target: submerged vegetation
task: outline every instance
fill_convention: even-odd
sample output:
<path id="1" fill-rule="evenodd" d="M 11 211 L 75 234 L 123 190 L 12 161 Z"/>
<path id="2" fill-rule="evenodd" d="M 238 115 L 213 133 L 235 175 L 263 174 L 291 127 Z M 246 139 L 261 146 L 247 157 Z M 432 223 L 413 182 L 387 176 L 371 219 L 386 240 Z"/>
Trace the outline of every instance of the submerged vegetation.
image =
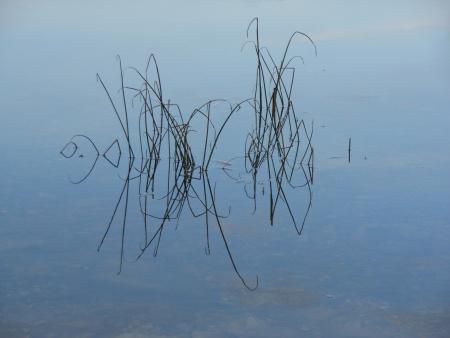
<path id="1" fill-rule="evenodd" d="M 76 184 L 83 182 L 92 172 L 101 155 L 113 166 L 117 168 L 125 157 L 127 170 L 120 193 L 105 231 L 98 246 L 100 250 L 116 218 L 121 204 L 123 208 L 121 221 L 122 229 L 119 274 L 123 264 L 130 182 L 137 181 L 139 188 L 139 207 L 143 222 L 143 244 L 136 259 L 142 257 L 147 250 L 153 248 L 153 256 L 157 256 L 163 232 L 171 221 L 179 221 L 185 211 L 194 217 L 203 219 L 205 228 L 205 252 L 208 256 L 211 252 L 210 238 L 211 224 L 215 222 L 236 275 L 249 290 L 258 288 L 258 276 L 253 284 L 248 283 L 239 270 L 222 226 L 223 219 L 229 215 L 218 210 L 216 188 L 209 175 L 210 163 L 218 163 L 222 172 L 231 180 L 243 184 L 245 195 L 252 200 L 256 211 L 258 188 L 262 181 L 268 189 L 261 192 L 268 200 L 268 220 L 273 226 L 276 208 L 283 203 L 298 235 L 301 235 L 311 204 L 312 194 L 314 151 L 312 144 L 313 124 L 309 127 L 295 110 L 292 99 L 295 74 L 294 59 L 304 60 L 299 56 L 289 57 L 289 49 L 295 37 L 305 38 L 317 54 L 316 46 L 309 35 L 296 31 L 290 37 L 278 63 L 268 49 L 260 45 L 259 24 L 258 18 L 253 18 L 247 29 L 247 38 L 254 31 L 254 39 L 246 42 L 243 47 L 252 47 L 256 58 L 256 76 L 253 96 L 238 103 L 231 103 L 223 99 L 210 100 L 196 108 L 188 114 L 164 95 L 159 68 L 155 56 L 151 54 L 143 71 L 131 66 L 131 71 L 141 84 L 137 86 L 126 85 L 121 59 L 118 57 L 120 73 L 120 101 L 116 103 L 101 76 L 97 74 L 97 79 L 104 90 L 122 130 L 122 137 L 117 137 L 102 154 L 90 137 L 76 134 L 60 152 L 66 158 L 74 157 L 80 147 L 76 139 L 85 139 L 94 150 L 94 158 L 88 172 L 78 180 L 70 180 Z M 244 152 L 233 159 L 218 161 L 217 156 L 218 145 L 227 141 L 222 137 L 231 120 L 244 113 L 251 113 L 252 127 L 246 133 Z M 307 188 L 309 199 L 303 217 L 299 220 L 288 200 L 286 189 Z M 238 158 L 242 159 L 242 171 L 250 178 L 249 182 L 242 182 L 240 175 L 234 175 L 231 163 Z M 130 128 L 130 120 L 137 118 L 138 130 Z M 132 114 L 135 109 L 139 112 L 137 116 Z"/>

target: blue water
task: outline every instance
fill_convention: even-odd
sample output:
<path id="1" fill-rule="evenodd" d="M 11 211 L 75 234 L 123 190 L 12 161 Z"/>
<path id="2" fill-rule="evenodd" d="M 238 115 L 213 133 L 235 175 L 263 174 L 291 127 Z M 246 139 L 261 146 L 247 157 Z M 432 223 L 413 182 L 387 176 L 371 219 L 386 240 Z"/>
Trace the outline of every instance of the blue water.
<path id="1" fill-rule="evenodd" d="M 393 5 L 388 2 L 350 2 L 340 5 L 327 1 L 318 4 L 289 1 L 139 2 L 132 5 L 103 1 L 82 5 L 45 2 L 41 4 L 11 3 L 0 4 L 0 90 L 0 175 L 0 337 L 437 337 L 449 337 L 450 327 L 450 208 L 450 137 L 447 129 L 450 124 L 449 9 L 445 2 L 403 1 Z M 93 158 L 85 147 L 84 156 L 65 159 L 58 152 L 75 133 L 89 134 L 102 151 L 122 132 L 95 74 L 99 72 L 117 99 L 120 82 L 116 54 L 120 54 L 125 66 L 143 67 L 150 52 L 157 56 L 166 96 L 188 111 L 212 98 L 226 98 L 235 102 L 251 96 L 255 70 L 252 50 L 240 51 L 248 22 L 255 16 L 260 16 L 262 40 L 279 56 L 291 32 L 299 29 L 311 35 L 319 50 L 316 58 L 310 46 L 299 38 L 293 52 L 303 54 L 306 64 L 296 64 L 295 103 L 308 125 L 314 120 L 315 165 L 312 204 L 302 235 L 298 236 L 285 209 L 278 209 L 273 227 L 269 223 L 267 195 L 261 196 L 255 214 L 241 184 L 228 179 L 215 162 L 210 174 L 216 185 L 218 208 L 225 213 L 231 205 L 230 217 L 223 220 L 223 228 L 240 272 L 251 285 L 258 275 L 259 288 L 249 292 L 235 275 L 216 224 L 210 224 L 211 255 L 205 255 L 205 223 L 185 213 L 179 222 L 168 223 L 156 258 L 149 249 L 140 260 L 133 262 L 143 241 L 142 217 L 139 213 L 137 181 L 131 183 L 123 269 L 119 272 L 121 237 L 120 218 L 114 222 L 101 250 L 96 252 L 122 188 L 125 162 L 116 169 L 100 158 L 90 177 L 80 185 L 71 185 L 69 178 L 82 177 Z M 222 160 L 241 150 L 241 137 L 250 120 L 243 113 L 223 135 Z M 310 197 L 306 189 L 290 190 L 289 199 L 297 217 L 303 217 Z M 352 137 L 352 159 L 347 163 L 347 138 Z M 126 79 L 133 81 L 131 69 L 125 69 Z M 240 170 L 237 164 L 232 167 L 234 174 Z"/>

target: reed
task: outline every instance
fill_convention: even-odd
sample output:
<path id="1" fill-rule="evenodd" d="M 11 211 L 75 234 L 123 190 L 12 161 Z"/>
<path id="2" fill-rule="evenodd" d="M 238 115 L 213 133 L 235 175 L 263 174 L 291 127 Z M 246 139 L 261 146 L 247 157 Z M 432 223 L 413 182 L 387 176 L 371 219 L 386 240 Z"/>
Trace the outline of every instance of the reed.
<path id="1" fill-rule="evenodd" d="M 135 86 L 127 85 L 121 58 L 117 56 L 120 73 L 120 103 L 115 102 L 101 76 L 97 73 L 97 78 L 106 95 L 120 126 L 128 151 L 127 173 L 111 216 L 98 246 L 100 251 L 122 206 L 120 262 L 119 273 L 122 269 L 124 255 L 130 182 L 137 180 L 139 187 L 139 208 L 143 221 L 144 236 L 137 259 L 141 258 L 149 248 L 153 246 L 153 255 L 157 256 L 164 230 L 170 222 L 179 222 L 185 210 L 196 218 L 204 218 L 206 243 L 205 252 L 208 256 L 211 252 L 210 235 L 212 221 L 216 225 L 234 271 L 247 290 L 255 290 L 260 282 L 257 275 L 255 285 L 249 285 L 239 270 L 224 231 L 221 220 L 230 216 L 231 207 L 226 214 L 218 211 L 215 185 L 211 184 L 208 171 L 216 156 L 218 145 L 223 142 L 223 134 L 232 120 L 246 113 L 251 113 L 252 127 L 247 132 L 242 156 L 244 171 L 251 179 L 243 184 L 245 195 L 253 201 L 253 213 L 257 207 L 258 188 L 261 182 L 267 182 L 268 193 L 263 187 L 262 194 L 267 200 L 269 207 L 269 223 L 273 225 L 277 209 L 283 204 L 297 233 L 301 234 L 311 206 L 314 165 L 314 150 L 312 146 L 313 123 L 309 131 L 301 116 L 295 111 L 292 97 L 296 70 L 293 64 L 296 59 L 305 62 L 301 56 L 287 57 L 295 36 L 303 37 L 312 45 L 316 56 L 318 51 L 314 42 L 307 34 L 297 31 L 290 36 L 283 51 L 281 59 L 277 62 L 268 49 L 260 45 L 259 18 L 253 18 L 247 28 L 247 39 L 254 29 L 254 40 L 247 41 L 242 47 L 252 46 L 255 54 L 256 68 L 253 96 L 235 104 L 223 99 L 209 100 L 187 114 L 175 103 L 164 97 L 161 76 L 156 57 L 151 53 L 143 71 L 130 67 L 131 72 L 141 85 Z M 288 199 L 286 189 L 306 188 L 309 194 L 309 202 L 303 218 L 299 221 Z M 77 135 L 60 150 L 63 157 L 70 158 L 77 152 L 76 138 L 88 139 L 98 155 L 86 176 L 74 183 L 81 183 L 92 173 L 100 153 L 92 140 L 84 135 Z M 117 169 L 123 157 L 118 136 L 103 153 L 103 157 Z M 199 151 L 193 151 L 191 138 L 194 132 L 199 133 L 202 143 Z M 234 178 L 226 164 L 222 167 L 224 174 L 236 182 L 241 182 L 242 174 Z M 138 125 L 137 134 L 132 135 L 133 129 L 130 124 L 136 117 Z M 205 127 L 201 130 L 193 130 L 194 121 Z M 111 155 L 114 148 L 118 154 L 114 162 Z M 303 179 L 299 185 L 296 181 L 298 172 Z M 224 105 L 219 111 L 214 108 L 217 103 Z M 233 159 L 223 162 L 229 164 Z"/>

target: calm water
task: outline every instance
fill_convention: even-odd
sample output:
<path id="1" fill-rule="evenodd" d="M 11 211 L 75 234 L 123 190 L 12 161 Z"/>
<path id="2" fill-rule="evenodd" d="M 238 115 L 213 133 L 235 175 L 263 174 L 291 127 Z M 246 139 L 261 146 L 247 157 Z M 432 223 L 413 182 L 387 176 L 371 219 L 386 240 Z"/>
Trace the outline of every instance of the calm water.
<path id="1" fill-rule="evenodd" d="M 48 2 L 35 5 L 25 2 L 2 2 L 0 6 L 0 151 L 0 337 L 440 337 L 450 337 L 450 136 L 447 129 L 450 125 L 450 44 L 449 7 L 444 1 L 346 2 L 344 6 L 333 2 L 237 1 L 143 2 L 132 4 L 98 1 L 86 6 Z M 149 53 L 156 53 L 166 96 L 188 111 L 212 98 L 226 98 L 234 102 L 251 97 L 255 71 L 252 51 L 240 51 L 248 22 L 255 16 L 260 16 L 262 41 L 279 57 L 289 35 L 297 29 L 309 33 L 319 47 L 316 58 L 310 45 L 299 39 L 292 52 L 302 54 L 306 64 L 297 64 L 294 103 L 309 124 L 314 119 L 315 166 L 311 208 L 301 237 L 295 232 L 286 209 L 278 209 L 273 227 L 269 225 L 267 195 L 262 196 L 255 213 L 242 185 L 227 178 L 216 163 L 211 170 L 211 179 L 216 185 L 218 208 L 225 213 L 231 205 L 230 217 L 223 220 L 223 228 L 240 272 L 250 285 L 259 277 L 259 289 L 249 292 L 235 275 L 217 227 L 211 223 L 211 255 L 205 256 L 205 224 L 187 214 L 177 222 L 168 223 L 156 258 L 150 249 L 139 261 L 133 262 L 143 241 L 136 183 L 131 181 L 123 269 L 119 271 L 122 226 L 116 220 L 100 252 L 96 252 L 124 183 L 119 177 L 127 175 L 124 162 L 116 169 L 100 158 L 88 180 L 73 186 L 68 179 L 83 176 L 93 158 L 87 149 L 82 157 L 64 159 L 58 152 L 74 133 L 90 135 L 103 152 L 120 133 L 120 127 L 94 74 L 100 73 L 116 99 L 120 85 L 116 53 L 121 55 L 124 65 L 143 68 Z M 241 155 L 241 139 L 235 135 L 245 132 L 247 117 L 232 121 L 219 156 Z M 296 218 L 302 218 L 310 200 L 306 189 L 296 189 L 287 193 Z M 347 161 L 347 138 L 352 137 L 352 161 Z M 239 165 L 233 165 L 233 174 L 239 173 Z M 132 81 L 129 68 L 124 74 Z"/>

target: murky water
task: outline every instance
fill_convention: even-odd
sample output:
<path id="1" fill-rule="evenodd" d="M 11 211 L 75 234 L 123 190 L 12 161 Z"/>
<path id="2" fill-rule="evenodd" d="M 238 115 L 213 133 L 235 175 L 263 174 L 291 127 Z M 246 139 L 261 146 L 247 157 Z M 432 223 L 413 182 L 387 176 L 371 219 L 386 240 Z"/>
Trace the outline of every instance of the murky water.
<path id="1" fill-rule="evenodd" d="M 449 124 L 450 90 L 448 5 L 439 1 L 402 1 L 397 4 L 349 2 L 342 6 L 326 1 L 316 5 L 291 1 L 263 1 L 138 3 L 133 5 L 100 1 L 90 5 L 6 3 L 1 5 L 0 42 L 1 103 L 0 144 L 0 337 L 444 337 L 450 336 L 450 208 L 450 150 Z M 242 162 L 233 162 L 227 173 L 240 179 L 232 180 L 222 169 L 224 162 L 213 162 L 209 174 L 220 213 L 229 214 L 220 224 L 242 277 L 252 286 L 258 275 L 259 287 L 249 292 L 235 273 L 216 222 L 209 224 L 211 255 L 205 255 L 205 221 L 185 211 L 178 221 L 168 221 L 155 258 L 151 246 L 138 261 L 134 261 L 144 243 L 143 219 L 139 209 L 139 180 L 130 181 L 122 270 L 120 274 L 123 202 L 100 251 L 96 252 L 119 198 L 127 172 L 127 158 L 120 126 L 95 75 L 99 72 L 115 98 L 119 98 L 120 79 L 116 54 L 121 55 L 124 66 L 144 67 L 149 53 L 157 55 L 165 95 L 187 112 L 212 98 L 226 98 L 235 103 L 252 96 L 255 77 L 254 55 L 250 49 L 239 50 L 246 39 L 246 26 L 254 15 L 260 18 L 262 40 L 278 57 L 290 34 L 297 29 L 309 34 L 318 46 L 317 58 L 307 43 L 298 39 L 292 52 L 302 54 L 306 64 L 297 63 L 293 101 L 309 127 L 314 119 L 314 178 L 310 195 L 307 188 L 285 190 L 294 216 L 301 221 L 312 202 L 300 237 L 285 206 L 276 210 L 273 227 L 269 221 L 268 179 L 258 183 L 257 209 L 244 188 L 252 180 L 242 175 Z M 102 152 L 118 137 L 124 154 L 117 169 L 100 156 L 90 176 L 79 185 L 69 182 L 85 176 L 93 160 L 92 149 L 80 140 L 80 152 L 68 160 L 58 153 L 73 134 L 88 134 Z M 251 120 L 243 116 L 231 121 L 215 161 L 241 155 L 244 149 L 241 137 Z M 348 138 L 352 139 L 351 163 L 348 158 Z M 125 77 L 132 82 L 131 69 L 125 68 Z M 201 181 L 193 184 L 201 190 Z"/>

